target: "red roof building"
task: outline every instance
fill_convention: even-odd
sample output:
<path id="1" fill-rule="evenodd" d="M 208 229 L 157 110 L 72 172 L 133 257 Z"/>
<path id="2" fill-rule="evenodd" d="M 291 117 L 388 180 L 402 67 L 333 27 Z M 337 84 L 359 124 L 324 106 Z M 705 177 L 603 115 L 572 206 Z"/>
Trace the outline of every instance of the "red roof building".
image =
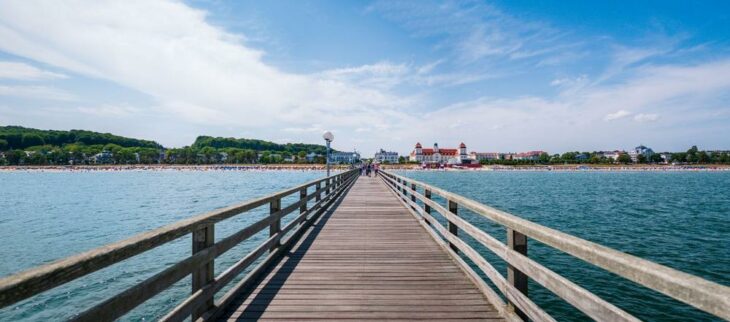
<path id="1" fill-rule="evenodd" d="M 412 161 L 424 163 L 431 163 L 444 164 L 449 163 L 456 164 L 469 163 L 469 159 L 466 150 L 466 145 L 462 142 L 459 146 L 459 148 L 439 148 L 437 143 L 434 143 L 433 148 L 428 148 L 424 149 L 420 143 L 417 143 L 414 150 L 410 154 L 409 159 Z"/>

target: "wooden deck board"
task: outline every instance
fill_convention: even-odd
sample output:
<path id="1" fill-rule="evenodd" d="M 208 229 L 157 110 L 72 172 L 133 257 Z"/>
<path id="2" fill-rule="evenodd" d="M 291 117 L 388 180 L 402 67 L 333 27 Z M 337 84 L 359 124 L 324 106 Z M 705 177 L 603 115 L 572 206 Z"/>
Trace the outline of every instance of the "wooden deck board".
<path id="1" fill-rule="evenodd" d="M 240 321 L 276 319 L 312 320 L 329 319 L 361 320 L 366 319 L 411 320 L 445 320 L 478 319 L 492 321 L 502 320 L 497 311 L 484 297 L 444 250 L 426 233 L 416 220 L 378 178 L 360 177 L 334 212 L 321 218 L 285 257 L 271 269 L 254 290 L 242 295 L 235 305 L 228 308 L 223 320 Z"/>

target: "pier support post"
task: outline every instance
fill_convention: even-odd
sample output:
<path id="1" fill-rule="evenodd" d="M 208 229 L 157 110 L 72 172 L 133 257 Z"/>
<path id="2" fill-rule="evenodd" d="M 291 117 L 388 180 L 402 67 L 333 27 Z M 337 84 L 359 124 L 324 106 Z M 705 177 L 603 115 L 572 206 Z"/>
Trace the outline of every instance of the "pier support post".
<path id="1" fill-rule="evenodd" d="M 269 231 L 269 237 L 273 237 L 281 231 L 281 218 L 277 218 L 271 223 Z M 280 211 L 281 209 L 281 200 L 282 199 L 278 198 L 270 202 L 270 216 Z M 275 244 L 271 246 L 270 251 L 273 251 L 280 246 L 280 241 L 275 243 Z"/>
<path id="2" fill-rule="evenodd" d="M 203 227 L 192 232 L 192 253 L 194 254 L 204 250 L 214 244 L 214 224 L 208 224 Z M 200 267 L 192 273 L 192 290 L 191 294 L 211 283 L 214 279 L 214 258 Z M 192 320 L 195 321 L 206 312 L 214 308 L 214 301 L 212 297 L 193 311 Z"/>
<path id="3" fill-rule="evenodd" d="M 515 287 L 515 288 L 526 296 L 528 295 L 528 279 L 527 275 L 512 266 L 508 264 L 508 282 Z M 509 248 L 523 255 L 527 256 L 527 237 L 523 234 L 508 228 L 507 231 L 507 243 Z M 509 302 L 508 304 L 514 311 L 517 315 L 525 321 L 527 321 L 527 317 L 526 314 L 516 307 L 513 303 Z"/>
<path id="4" fill-rule="evenodd" d="M 432 193 L 430 189 L 426 188 L 425 187 L 424 194 L 425 198 L 431 200 L 432 198 Z M 431 207 L 428 205 L 424 203 L 424 209 L 426 213 L 430 215 L 432 212 Z M 426 220 L 425 220 L 428 225 L 432 225 L 431 224 L 427 218 Z"/>
<path id="5" fill-rule="evenodd" d="M 456 216 L 458 215 L 458 204 L 452 200 L 448 200 L 448 210 Z M 453 222 L 449 221 L 448 222 L 448 228 L 449 232 L 455 236 L 459 235 L 458 234 L 458 228 Z M 458 249 L 454 244 L 450 243 L 449 242 L 450 247 L 454 252 L 458 253 Z"/>

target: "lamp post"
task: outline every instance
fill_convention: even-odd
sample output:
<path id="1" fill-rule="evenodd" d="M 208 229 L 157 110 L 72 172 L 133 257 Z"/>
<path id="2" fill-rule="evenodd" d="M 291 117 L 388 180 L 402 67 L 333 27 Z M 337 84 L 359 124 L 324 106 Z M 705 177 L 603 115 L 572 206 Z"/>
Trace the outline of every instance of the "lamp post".
<path id="1" fill-rule="evenodd" d="M 324 138 L 326 142 L 327 152 L 326 161 L 327 177 L 331 176 L 330 175 L 330 143 L 334 140 L 334 136 L 330 131 L 326 131 L 323 135 L 322 137 Z"/>

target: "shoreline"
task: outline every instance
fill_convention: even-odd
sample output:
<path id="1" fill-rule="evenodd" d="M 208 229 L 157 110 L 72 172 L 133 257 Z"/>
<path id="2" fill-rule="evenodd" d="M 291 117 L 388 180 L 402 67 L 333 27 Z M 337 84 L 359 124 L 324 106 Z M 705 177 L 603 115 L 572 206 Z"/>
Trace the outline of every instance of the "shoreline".
<path id="1" fill-rule="evenodd" d="M 231 164 L 229 165 L 95 165 L 65 166 L 0 166 L 0 172 L 109 172 L 132 171 L 326 171 L 325 165 L 277 165 L 243 164 Z M 341 171 L 350 167 L 332 166 L 331 171 Z"/>
<path id="2" fill-rule="evenodd" d="M 474 171 L 519 172 L 643 172 L 721 172 L 730 171 L 730 165 L 707 164 L 693 165 L 548 165 L 519 165 L 515 166 L 489 165 L 478 168 L 464 168 L 424 169 L 417 165 L 407 164 L 409 165 L 381 165 L 384 170 L 407 171 L 429 171 L 470 172 Z M 232 164 L 222 165 L 215 165 L 89 165 L 67 166 L 0 166 L 0 172 L 109 172 L 132 171 L 326 171 L 326 166 L 318 164 Z M 331 167 L 332 171 L 340 171 L 350 169 L 349 166 L 336 165 Z"/>

